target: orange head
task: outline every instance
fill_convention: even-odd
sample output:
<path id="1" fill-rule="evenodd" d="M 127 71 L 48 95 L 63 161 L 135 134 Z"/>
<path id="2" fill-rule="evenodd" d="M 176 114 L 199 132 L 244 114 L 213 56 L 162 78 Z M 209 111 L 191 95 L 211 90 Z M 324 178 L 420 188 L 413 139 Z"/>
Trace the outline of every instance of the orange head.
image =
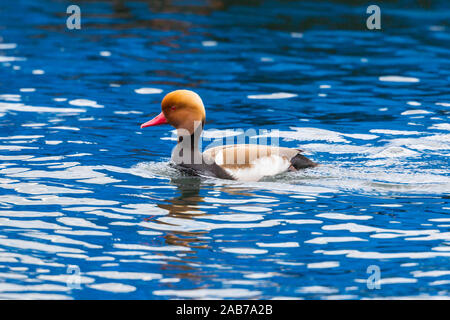
<path id="1" fill-rule="evenodd" d="M 161 106 L 162 112 L 157 116 L 141 125 L 142 128 L 164 124 L 169 124 L 178 129 L 183 129 L 189 131 L 190 135 L 194 133 L 195 129 L 199 124 L 203 125 L 205 118 L 205 111 L 203 103 L 199 95 L 193 91 L 187 90 L 176 90 L 167 94 L 162 101 Z"/>

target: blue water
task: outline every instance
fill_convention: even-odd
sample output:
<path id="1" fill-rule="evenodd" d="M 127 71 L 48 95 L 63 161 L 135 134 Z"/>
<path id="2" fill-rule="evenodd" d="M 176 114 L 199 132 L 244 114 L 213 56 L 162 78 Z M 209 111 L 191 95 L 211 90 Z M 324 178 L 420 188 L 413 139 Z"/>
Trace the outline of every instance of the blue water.
<path id="1" fill-rule="evenodd" d="M 1 1 L 0 7 L 0 298 L 60 299 L 295 298 L 303 299 L 422 298 L 450 298 L 450 85 L 450 12 L 445 0 L 425 6 L 413 0 L 382 4 L 382 31 L 367 31 L 365 7 L 342 1 L 317 2 L 225 1 L 159 2 L 81 1 L 81 30 L 68 30 L 65 26 L 69 1 Z M 238 137 L 230 130 L 278 130 L 280 146 L 300 148 L 321 166 L 297 173 L 288 173 L 254 183 L 185 177 L 167 165 L 175 139 L 170 127 L 162 126 L 140 130 L 139 125 L 160 112 L 160 101 L 167 92 L 182 88 L 193 90 L 202 96 L 208 114 L 203 146 L 217 139 Z"/>

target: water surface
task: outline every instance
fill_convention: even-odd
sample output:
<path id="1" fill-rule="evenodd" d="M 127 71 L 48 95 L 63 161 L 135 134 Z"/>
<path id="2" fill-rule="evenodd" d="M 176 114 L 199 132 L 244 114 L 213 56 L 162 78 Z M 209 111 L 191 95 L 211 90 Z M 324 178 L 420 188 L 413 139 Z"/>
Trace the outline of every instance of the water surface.
<path id="1" fill-rule="evenodd" d="M 424 8 L 413 1 L 382 5 L 382 31 L 370 31 L 365 28 L 366 7 L 335 1 L 313 3 L 256 1 L 194 1 L 190 4 L 136 1 L 132 2 L 81 1 L 82 30 L 65 29 L 67 1 L 18 1 L 2 1 L 0 11 L 0 298 L 115 299 L 229 298 L 256 299 L 293 298 L 303 299 L 422 298 L 448 298 L 450 285 L 450 178 L 449 11 L 444 0 Z M 321 166 L 252 183 L 185 177 L 167 165 L 174 142 L 171 128 L 162 126 L 140 130 L 138 125 L 160 112 L 159 102 L 167 92 L 185 87 L 200 94 L 208 110 L 204 147 L 219 138 L 239 138 L 239 133 L 226 130 L 255 130 L 254 136 L 279 135 L 279 145 L 302 149 Z M 381 271 L 380 289 L 370 289 L 371 270 Z"/>

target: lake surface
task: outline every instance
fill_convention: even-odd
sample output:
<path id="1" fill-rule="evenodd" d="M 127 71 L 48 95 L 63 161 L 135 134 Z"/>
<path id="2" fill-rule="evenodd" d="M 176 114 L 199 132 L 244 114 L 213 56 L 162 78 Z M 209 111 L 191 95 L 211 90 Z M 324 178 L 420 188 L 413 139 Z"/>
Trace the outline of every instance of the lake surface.
<path id="1" fill-rule="evenodd" d="M 382 31 L 366 29 L 366 7 L 338 1 L 312 3 L 256 1 L 129 2 L 81 1 L 81 30 L 66 29 L 66 1 L 1 1 L 0 6 L 0 299 L 171 299 L 175 298 L 276 299 L 450 298 L 450 44 L 449 8 L 445 0 L 426 7 L 415 1 L 386 4 L 381 7 Z M 169 126 L 140 129 L 139 125 L 160 112 L 160 102 L 166 93 L 181 88 L 197 91 L 205 103 L 208 116 L 202 146 L 241 137 L 243 130 L 252 139 L 279 136 L 279 145 L 303 149 L 308 157 L 322 164 L 316 168 L 248 183 L 183 176 L 168 165 L 175 138 Z"/>

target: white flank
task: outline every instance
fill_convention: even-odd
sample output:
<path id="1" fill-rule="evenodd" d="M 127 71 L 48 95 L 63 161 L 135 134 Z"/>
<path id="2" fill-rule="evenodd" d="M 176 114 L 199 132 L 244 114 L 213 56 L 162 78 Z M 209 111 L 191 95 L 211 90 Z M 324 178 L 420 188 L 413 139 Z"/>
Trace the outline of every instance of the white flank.
<path id="1" fill-rule="evenodd" d="M 291 163 L 286 159 L 277 155 L 272 155 L 265 157 L 259 158 L 252 162 L 250 167 L 247 168 L 233 169 L 226 168 L 225 170 L 229 173 L 239 181 L 257 181 L 266 176 L 273 176 L 283 172 L 287 171 Z M 220 151 L 216 157 L 216 161 L 223 157 Z"/>

